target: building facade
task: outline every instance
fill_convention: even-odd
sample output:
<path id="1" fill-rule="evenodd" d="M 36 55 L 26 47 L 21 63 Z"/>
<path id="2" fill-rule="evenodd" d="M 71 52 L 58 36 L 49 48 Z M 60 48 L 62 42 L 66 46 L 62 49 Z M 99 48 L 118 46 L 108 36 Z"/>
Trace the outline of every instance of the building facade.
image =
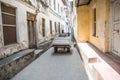
<path id="1" fill-rule="evenodd" d="M 62 32 L 63 28 L 64 30 L 66 26 L 66 15 L 65 8 L 67 5 L 67 0 L 0 0 L 0 38 L 0 59 L 8 56 L 14 54 L 14 53 L 24 49 L 31 48 L 36 48 L 40 43 L 52 39 L 50 38 L 54 38 L 55 35 L 61 32 Z"/>
<path id="2" fill-rule="evenodd" d="M 93 44 L 95 46 L 100 50 L 103 52 L 109 52 L 114 55 L 118 55 L 116 56 L 120 57 L 120 51 L 119 46 L 120 48 L 119 39 L 119 35 L 120 37 L 119 30 L 120 30 L 119 23 L 119 15 L 120 17 L 119 12 L 120 11 L 119 8 L 120 6 L 118 5 L 120 2 L 119 0 L 88 0 L 82 1 L 84 0 L 78 0 L 79 2 L 79 4 L 75 5 L 78 7 L 76 8 L 77 14 L 77 28 L 76 26 L 77 32 L 76 37 L 79 43 L 80 42 L 89 42 Z M 77 0 L 76 0 L 76 4 L 77 2 Z"/>

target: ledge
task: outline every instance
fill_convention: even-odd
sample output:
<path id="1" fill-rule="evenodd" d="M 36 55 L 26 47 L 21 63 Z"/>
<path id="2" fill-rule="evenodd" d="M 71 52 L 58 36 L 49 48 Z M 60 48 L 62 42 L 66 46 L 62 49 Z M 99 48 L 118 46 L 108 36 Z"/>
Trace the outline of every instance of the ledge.
<path id="1" fill-rule="evenodd" d="M 83 60 L 87 63 L 93 63 L 101 61 L 99 60 L 97 54 L 96 56 L 96 52 L 92 49 L 90 47 L 88 43 L 77 43 L 78 47 L 79 48 L 83 58 L 85 59 Z"/>
<path id="2" fill-rule="evenodd" d="M 24 68 L 28 65 L 34 60 L 35 60 L 34 53 L 34 49 L 27 49 L 16 53 L 12 55 L 2 59 L 1 61 L 0 59 L 0 80 L 10 80 L 11 76 L 12 77 Z"/>
<path id="3" fill-rule="evenodd" d="M 43 49 L 48 48 L 50 44 L 52 41 L 53 40 L 50 40 L 43 42 L 39 44 L 37 48 L 39 49 Z"/>
<path id="4" fill-rule="evenodd" d="M 115 64 L 117 63 L 115 63 L 113 64 L 113 60 L 106 56 L 107 57 L 98 55 L 101 53 L 101 55 L 105 55 L 106 54 L 102 53 L 97 49 L 94 49 L 96 48 L 91 45 L 92 44 L 86 43 L 77 43 L 78 47 L 80 51 L 80 53 L 84 62 L 85 67 L 88 72 L 89 73 L 90 73 L 93 79 L 94 80 L 119 80 L 120 78 L 120 76 L 118 72 L 109 64 L 108 65 L 108 61 L 110 63 L 111 61 L 112 65 L 115 65 L 116 67 L 120 67 L 119 66 Z"/>
<path id="5" fill-rule="evenodd" d="M 31 53 L 34 52 L 34 49 L 26 49 L 28 50 L 24 50 L 12 55 L 2 59 L 1 61 L 0 59 L 0 67 L 4 65 L 8 64 L 18 59 Z"/>
<path id="6" fill-rule="evenodd" d="M 101 80 L 119 80 L 120 79 L 120 75 L 110 66 L 104 62 L 100 62 L 102 63 L 97 63 L 93 65 L 94 74 L 96 75 L 94 78 L 94 80 L 100 79 Z"/>

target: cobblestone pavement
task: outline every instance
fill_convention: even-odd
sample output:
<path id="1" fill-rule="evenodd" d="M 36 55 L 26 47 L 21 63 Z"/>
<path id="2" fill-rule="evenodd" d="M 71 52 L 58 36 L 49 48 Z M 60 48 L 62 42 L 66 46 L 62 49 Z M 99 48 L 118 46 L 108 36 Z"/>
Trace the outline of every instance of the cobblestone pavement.
<path id="1" fill-rule="evenodd" d="M 61 53 L 63 54 L 54 53 L 54 49 L 52 48 L 51 48 L 48 50 L 38 58 L 34 61 L 28 66 L 24 69 L 11 79 L 12 80 L 88 80 L 88 77 L 85 71 L 84 67 L 80 58 L 79 54 L 75 48 L 72 48 L 72 52 L 70 53 Z"/>

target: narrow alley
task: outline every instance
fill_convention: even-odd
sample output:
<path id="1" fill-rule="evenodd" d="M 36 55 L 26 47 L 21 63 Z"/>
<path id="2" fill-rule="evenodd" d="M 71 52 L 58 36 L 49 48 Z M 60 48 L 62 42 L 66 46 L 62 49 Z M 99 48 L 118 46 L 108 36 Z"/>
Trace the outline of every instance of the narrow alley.
<path id="1" fill-rule="evenodd" d="M 0 0 L 0 80 L 120 80 L 120 0 Z"/>
<path id="2" fill-rule="evenodd" d="M 52 47 L 34 61 L 28 66 L 19 73 L 14 77 L 10 80 L 89 80 L 86 72 L 81 59 L 79 54 L 76 48 L 72 47 L 71 52 L 72 53 L 54 53 L 54 51 L 53 47 Z"/>

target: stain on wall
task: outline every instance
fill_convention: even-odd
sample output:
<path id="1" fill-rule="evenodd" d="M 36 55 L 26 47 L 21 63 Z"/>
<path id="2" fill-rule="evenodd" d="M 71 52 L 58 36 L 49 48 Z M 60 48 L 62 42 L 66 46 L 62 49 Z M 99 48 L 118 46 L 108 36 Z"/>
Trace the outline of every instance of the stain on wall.
<path id="1" fill-rule="evenodd" d="M 90 5 L 90 10 L 89 8 L 90 12 L 90 42 L 100 49 L 101 51 L 106 52 L 107 52 L 109 47 L 107 46 L 106 48 L 106 44 L 109 44 L 108 40 L 106 43 L 107 38 L 108 39 L 109 34 L 108 30 L 109 31 L 108 27 L 109 21 L 106 16 L 108 15 L 109 17 L 109 11 L 110 10 L 106 9 L 110 7 L 106 4 L 109 4 L 109 1 L 107 0 L 102 1 L 104 0 L 93 0 Z M 92 36 L 92 31 L 93 33 L 92 29 L 93 31 L 93 8 L 95 4 L 96 10 L 96 32 L 97 36 L 96 37 Z"/>
<path id="2" fill-rule="evenodd" d="M 89 30 L 89 6 L 87 5 L 83 5 L 85 6 L 81 6 L 77 8 L 77 27 L 78 25 L 77 32 L 78 35 L 77 36 L 78 41 L 83 42 L 84 41 L 88 41 L 89 37 L 88 38 Z"/>
<path id="3" fill-rule="evenodd" d="M 92 0 L 89 5 L 87 5 L 79 6 L 77 9 L 77 17 L 78 15 L 77 21 L 78 19 L 77 23 L 78 27 L 76 28 L 78 28 L 77 35 L 78 35 L 77 37 L 79 41 L 88 41 L 94 45 L 102 51 L 104 52 L 108 52 L 109 48 L 109 21 L 110 17 L 109 19 L 110 11 L 110 4 L 109 6 L 110 1 L 108 0 Z M 96 36 L 93 36 L 93 31 L 94 21 L 93 23 L 94 19 L 93 8 L 96 8 Z"/>

